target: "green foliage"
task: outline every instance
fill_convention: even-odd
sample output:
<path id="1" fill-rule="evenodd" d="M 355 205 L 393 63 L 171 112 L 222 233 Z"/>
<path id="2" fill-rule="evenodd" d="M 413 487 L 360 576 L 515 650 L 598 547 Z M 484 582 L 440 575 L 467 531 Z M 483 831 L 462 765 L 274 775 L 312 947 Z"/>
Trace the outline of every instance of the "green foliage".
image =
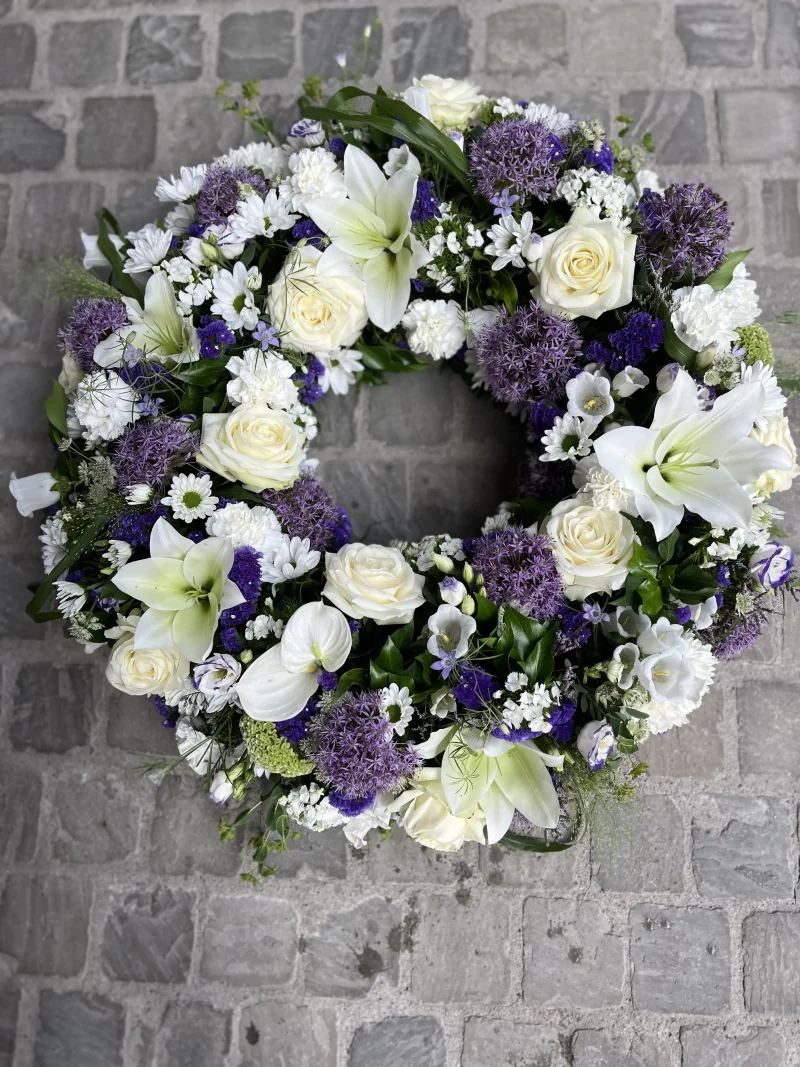
<path id="1" fill-rule="evenodd" d="M 732 279 L 735 267 L 745 259 L 753 249 L 746 249 L 733 252 L 727 254 L 722 265 L 710 275 L 703 280 L 703 284 L 709 285 L 713 290 L 720 291 L 726 288 L 730 283 Z"/>

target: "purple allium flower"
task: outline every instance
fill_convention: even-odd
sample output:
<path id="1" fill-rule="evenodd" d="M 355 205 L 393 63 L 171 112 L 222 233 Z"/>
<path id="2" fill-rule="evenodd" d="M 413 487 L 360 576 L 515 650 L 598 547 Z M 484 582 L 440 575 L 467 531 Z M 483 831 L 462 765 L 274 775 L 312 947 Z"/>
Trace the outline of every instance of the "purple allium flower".
<path id="1" fill-rule="evenodd" d="M 255 331 L 252 332 L 252 337 L 260 344 L 262 351 L 266 351 L 271 347 L 280 348 L 280 340 L 278 336 L 278 330 L 276 326 L 270 325 L 265 320 L 259 320 Z"/>
<path id="2" fill-rule="evenodd" d="M 556 401 L 563 397 L 566 383 L 578 370 L 582 344 L 581 335 L 573 322 L 546 313 L 533 299 L 529 304 L 519 307 L 512 316 L 505 309 L 495 323 L 481 332 L 478 341 L 478 363 L 483 368 L 490 391 L 497 400 L 508 403 L 529 404 L 541 398 Z"/>
<path id="3" fill-rule="evenodd" d="M 292 237 L 296 243 L 304 239 L 307 244 L 319 249 L 323 249 L 329 242 L 328 238 L 322 230 L 310 219 L 303 219 L 294 225 L 292 232 Z"/>
<path id="4" fill-rule="evenodd" d="M 691 607 L 687 605 L 676 608 L 675 613 L 675 618 L 678 623 L 683 626 L 687 625 L 691 619 Z"/>
<path id="5" fill-rule="evenodd" d="M 121 329 L 128 323 L 125 305 L 119 300 L 105 298 L 99 299 L 79 298 L 73 307 L 66 325 L 61 331 L 60 336 L 64 346 L 74 357 L 82 369 L 87 372 L 99 369 L 93 360 L 94 350 L 98 343 L 108 337 L 114 330 Z"/>
<path id="6" fill-rule="evenodd" d="M 335 155 L 343 157 L 347 147 L 347 143 L 342 137 L 332 137 L 328 144 L 328 149 Z"/>
<path id="7" fill-rule="evenodd" d="M 431 180 L 418 179 L 415 201 L 412 207 L 410 216 L 413 223 L 422 223 L 438 217 L 440 201 L 435 194 L 435 185 Z"/>
<path id="8" fill-rule="evenodd" d="M 225 627 L 219 631 L 219 638 L 224 650 L 229 653 L 234 655 L 240 652 L 243 647 L 242 641 L 235 627 Z"/>
<path id="9" fill-rule="evenodd" d="M 168 515 L 168 509 L 160 504 L 146 512 L 123 511 L 111 520 L 111 534 L 113 538 L 126 541 L 136 548 L 148 545 L 153 527 L 158 519 Z"/>
<path id="10" fill-rule="evenodd" d="M 350 797 L 333 789 L 329 791 L 328 797 L 332 806 L 343 815 L 350 817 L 355 817 L 361 814 L 373 804 L 375 797 L 375 791 L 368 792 L 361 797 L 356 798 Z"/>
<path id="11" fill-rule="evenodd" d="M 338 684 L 338 675 L 334 672 L 330 672 L 326 670 L 322 670 L 317 677 L 318 684 L 323 691 L 334 691 Z"/>
<path id="12" fill-rule="evenodd" d="M 146 484 L 152 486 L 164 483 L 176 467 L 195 454 L 199 445 L 197 435 L 186 430 L 186 424 L 179 421 L 165 418 L 150 422 L 140 421 L 128 427 L 119 439 L 113 460 L 118 486 L 123 491 L 133 484 Z"/>
<path id="13" fill-rule="evenodd" d="M 475 179 L 477 192 L 488 200 L 510 187 L 523 198 L 535 197 L 543 201 L 548 200 L 556 185 L 559 175 L 559 164 L 564 156 L 564 146 L 544 123 L 517 119 L 511 121 L 496 123 L 486 128 L 479 138 L 473 142 L 469 153 L 471 173 Z"/>
<path id="14" fill-rule="evenodd" d="M 263 197 L 267 191 L 267 185 L 263 178 L 246 167 L 230 167 L 223 165 L 216 165 L 207 170 L 203 184 L 196 201 L 196 221 L 204 227 L 226 223 L 228 216 L 236 211 L 238 201 L 243 199 L 242 186 L 249 186 Z"/>
<path id="15" fill-rule="evenodd" d="M 737 621 L 724 637 L 720 637 L 713 645 L 712 649 L 715 656 L 720 660 L 730 660 L 743 653 L 754 644 L 767 624 L 767 615 L 760 611 L 754 611 Z M 715 626 L 707 633 L 713 642 L 717 636 L 714 632 L 719 628 Z"/>
<path id="16" fill-rule="evenodd" d="M 508 602 L 525 614 L 541 621 L 558 617 L 563 601 L 563 589 L 555 558 L 547 536 L 527 533 L 523 527 L 512 525 L 504 530 L 499 530 L 474 540 L 469 551 L 470 561 L 475 571 L 483 576 L 487 594 L 492 601 L 498 604 Z"/>
<path id="17" fill-rule="evenodd" d="M 325 490 L 311 473 L 304 473 L 290 488 L 283 490 L 266 490 L 261 494 L 266 503 L 276 514 L 283 530 L 291 537 L 309 538 L 312 548 L 320 552 L 330 550 L 332 546 L 340 547 L 348 541 L 351 533 L 349 520 L 345 512 L 334 504 Z"/>
<path id="18" fill-rule="evenodd" d="M 366 691 L 350 697 L 314 720 L 310 730 L 308 746 L 309 753 L 316 763 L 318 776 L 345 796 L 352 798 L 363 797 L 370 793 L 396 788 L 417 769 L 422 761 L 414 750 L 396 742 L 391 724 L 381 710 L 381 698 L 378 691 Z"/>
<path id="19" fill-rule="evenodd" d="M 202 324 L 197 330 L 197 335 L 200 342 L 200 353 L 202 357 L 214 359 L 219 357 L 222 346 L 230 346 L 236 344 L 236 338 L 222 319 L 215 319 L 210 316 L 203 316 Z"/>
<path id="20" fill-rule="evenodd" d="M 151 697 L 152 701 L 159 713 L 162 721 L 162 726 L 169 729 L 174 729 L 178 719 L 179 715 L 177 707 L 171 707 L 167 705 L 163 697 L 156 695 Z"/>
<path id="21" fill-rule="evenodd" d="M 637 258 L 648 263 L 652 268 L 677 279 L 690 267 L 695 284 L 706 277 L 721 265 L 732 228 L 725 201 L 705 185 L 687 183 L 670 185 L 662 195 L 646 189 L 639 204 L 642 221 L 641 233 L 636 249 Z"/>
<path id="22" fill-rule="evenodd" d="M 241 546 L 234 549 L 234 561 L 228 576 L 235 584 L 246 599 L 241 605 L 224 610 L 220 616 L 220 626 L 225 627 L 234 626 L 245 622 L 255 613 L 261 592 L 261 576 L 260 565 L 261 553 L 249 546 Z"/>
<path id="23" fill-rule="evenodd" d="M 308 725 L 310 721 L 319 711 L 319 706 L 317 701 L 313 696 L 298 714 L 290 719 L 275 723 L 275 727 L 277 734 L 293 744 L 297 744 L 308 736 Z"/>
<path id="24" fill-rule="evenodd" d="M 561 704 L 549 710 L 547 718 L 552 728 L 549 736 L 561 743 L 569 743 L 574 727 L 574 719 L 577 709 L 576 704 L 568 700 L 564 700 Z"/>
<path id="25" fill-rule="evenodd" d="M 651 316 L 647 312 L 641 311 L 633 314 L 624 327 L 610 334 L 609 341 L 617 354 L 617 359 L 612 359 L 610 369 L 615 373 L 627 366 L 637 367 L 646 357 L 647 353 L 657 351 L 663 342 L 665 329 L 664 322 Z"/>
<path id="26" fill-rule="evenodd" d="M 452 692 L 458 702 L 467 709 L 478 711 L 485 707 L 491 700 L 493 695 L 497 688 L 497 682 L 491 675 L 475 664 L 466 664 L 462 669 L 458 683 L 454 686 Z"/>
<path id="27" fill-rule="evenodd" d="M 599 149 L 588 148 L 584 151 L 583 158 L 584 165 L 588 167 L 592 167 L 602 172 L 609 174 L 613 173 L 615 160 L 613 151 L 608 143 L 604 141 Z"/>

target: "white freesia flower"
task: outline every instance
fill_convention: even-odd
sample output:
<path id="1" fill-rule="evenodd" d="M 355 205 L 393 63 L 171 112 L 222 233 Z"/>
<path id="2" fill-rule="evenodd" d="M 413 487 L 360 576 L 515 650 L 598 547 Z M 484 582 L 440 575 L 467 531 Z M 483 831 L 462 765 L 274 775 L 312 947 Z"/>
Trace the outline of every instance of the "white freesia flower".
<path id="1" fill-rule="evenodd" d="M 203 415 L 200 450 L 196 458 L 198 463 L 230 480 L 239 481 L 252 492 L 260 492 L 267 488 L 278 489 L 288 488 L 298 479 L 303 458 L 304 436 L 287 412 L 264 405 L 241 404 L 229 413 L 207 413 Z"/>
<path id="2" fill-rule="evenodd" d="M 338 610 L 318 602 L 301 605 L 287 623 L 279 643 L 254 660 L 237 685 L 237 693 L 244 711 L 252 718 L 262 721 L 283 722 L 299 713 L 318 688 L 318 675 L 321 670 L 335 672 L 344 664 L 351 650 L 352 638 L 346 617 Z"/>
<path id="3" fill-rule="evenodd" d="M 329 352 L 323 352 L 317 353 L 316 357 L 326 370 L 319 382 L 325 392 L 331 391 L 336 395 L 346 395 L 349 390 L 356 382 L 356 375 L 364 369 L 359 350 L 342 348 Z"/>
<path id="4" fill-rule="evenodd" d="M 90 235 L 81 229 L 80 234 L 84 250 L 82 262 L 83 267 L 88 270 L 97 268 L 106 270 L 110 265 L 104 254 L 100 250 L 98 244 L 98 235 Z M 113 233 L 108 235 L 113 247 L 119 252 L 125 243 L 124 239 Z"/>
<path id="5" fill-rule="evenodd" d="M 592 443 L 590 438 L 593 427 L 584 420 L 573 414 L 566 414 L 562 416 L 556 416 L 553 427 L 545 432 L 541 439 L 546 451 L 538 457 L 543 461 L 571 460 L 575 461 L 580 457 L 586 457 L 591 451 Z"/>
<path id="6" fill-rule="evenodd" d="M 25 517 L 29 517 L 36 511 L 54 504 L 58 502 L 60 498 L 59 492 L 53 488 L 54 479 L 49 472 L 44 472 L 17 479 L 15 473 L 10 474 L 9 490 L 15 500 L 18 512 Z"/>
<path id="7" fill-rule="evenodd" d="M 106 637 L 115 640 L 106 669 L 106 679 L 117 689 L 130 695 L 139 696 L 157 695 L 171 698 L 180 691 L 189 675 L 189 662 L 177 648 L 173 646 L 157 649 L 135 647 L 135 634 L 143 616 L 132 614 L 128 616 L 118 615 L 116 625 L 104 632 Z"/>
<path id="8" fill-rule="evenodd" d="M 132 546 L 126 541 L 112 538 L 110 539 L 108 548 L 103 554 L 103 558 L 107 560 L 112 571 L 118 570 L 129 560 L 133 552 Z"/>
<path id="9" fill-rule="evenodd" d="M 470 637 L 475 633 L 477 626 L 475 618 L 463 614 L 461 609 L 446 603 L 439 606 L 436 611 L 429 619 L 427 624 L 430 635 L 426 645 L 428 652 L 437 657 L 450 654 L 456 659 L 462 658 L 468 653 Z"/>
<path id="10" fill-rule="evenodd" d="M 793 480 L 800 474 L 800 467 L 797 462 L 797 449 L 792 436 L 788 418 L 784 415 L 769 416 L 764 427 L 755 426 L 750 435 L 756 441 L 763 445 L 780 449 L 788 458 L 788 465 L 775 466 L 763 472 L 753 483 L 754 490 L 760 495 L 767 498 L 774 493 L 786 491 L 791 488 Z"/>
<path id="11" fill-rule="evenodd" d="M 744 264 L 740 263 L 735 267 L 731 282 L 723 290 L 715 290 L 705 283 L 695 286 L 678 289 L 674 292 L 671 317 L 672 324 L 679 338 L 692 349 L 699 352 L 711 345 L 726 347 L 738 341 L 737 328 L 752 324 L 760 313 L 755 281 L 749 278 Z"/>
<path id="12" fill-rule="evenodd" d="M 174 234 L 169 228 L 164 230 L 151 223 L 140 230 L 126 235 L 128 240 L 132 242 L 127 254 L 123 267 L 124 272 L 130 274 L 144 273 L 150 271 L 162 261 L 170 251 Z"/>
<path id="13" fill-rule="evenodd" d="M 159 518 L 153 528 L 150 539 L 150 559 L 128 562 L 115 574 L 114 583 L 122 592 L 139 600 L 148 607 L 137 626 L 134 642 L 135 649 L 161 649 L 175 646 L 191 662 L 201 662 L 210 651 L 220 612 L 243 603 L 244 598 L 238 588 L 228 577 L 234 558 L 234 546 L 225 538 L 209 538 L 196 544 L 180 534 L 163 518 Z"/>
<path id="14" fill-rule="evenodd" d="M 552 508 L 546 527 L 565 586 L 565 596 L 572 600 L 583 600 L 597 592 L 609 593 L 623 587 L 628 574 L 628 565 L 633 550 L 634 530 L 629 520 L 618 511 L 586 505 L 580 494 L 574 498 L 561 501 Z"/>
<path id="15" fill-rule="evenodd" d="M 64 618 L 70 618 L 79 613 L 85 605 L 86 599 L 86 591 L 77 583 L 65 580 L 61 580 L 54 583 L 58 610 Z"/>
<path id="16" fill-rule="evenodd" d="M 260 313 L 255 305 L 254 294 L 261 286 L 261 275 L 257 267 L 246 268 L 242 262 L 238 261 L 233 266 L 232 271 L 220 270 L 213 276 L 212 289 L 216 300 L 211 306 L 211 312 L 221 316 L 232 330 L 255 330 Z"/>
<path id="17" fill-rule="evenodd" d="M 94 352 L 94 361 L 103 367 L 115 367 L 122 365 L 125 348 L 129 344 L 145 352 L 148 357 L 169 363 L 181 364 L 199 360 L 199 342 L 191 319 L 182 315 L 178 306 L 172 281 L 163 270 L 150 277 L 145 290 L 143 308 L 133 298 L 122 297 L 130 324 L 124 326 L 99 343 Z"/>
<path id="18" fill-rule="evenodd" d="M 611 383 L 605 374 L 600 371 L 583 371 L 567 382 L 566 391 L 568 399 L 567 413 L 582 418 L 588 428 L 596 428 L 602 420 L 614 411 L 614 403 L 611 393 Z"/>
<path id="19" fill-rule="evenodd" d="M 484 843 L 486 818 L 480 806 L 476 804 L 457 815 L 452 812 L 446 800 L 441 780 L 442 772 L 440 767 L 424 767 L 418 770 L 409 787 L 390 803 L 390 810 L 401 815 L 401 824 L 412 839 L 422 846 L 445 852 L 457 852 L 468 841 Z"/>
<path id="20" fill-rule="evenodd" d="M 83 435 L 90 443 L 113 440 L 120 436 L 129 424 L 138 420 L 140 416 L 136 409 L 139 394 L 114 371 L 105 372 L 101 370 L 85 377 L 76 391 L 72 406 L 75 416 L 83 430 Z"/>
<path id="21" fill-rule="evenodd" d="M 313 148 L 305 147 L 290 156 L 288 162 L 289 175 L 281 184 L 279 189 L 281 197 L 290 203 L 292 210 L 308 214 L 308 205 L 321 198 L 344 198 L 346 194 L 345 187 L 345 180 L 333 153 L 321 147 Z"/>
<path id="22" fill-rule="evenodd" d="M 406 331 L 409 347 L 415 354 L 426 354 L 436 361 L 451 359 L 466 342 L 465 318 L 462 309 L 455 300 L 415 300 L 409 306 L 401 320 L 401 324 Z"/>
<path id="23" fill-rule="evenodd" d="M 67 536 L 60 513 L 46 519 L 41 526 L 41 532 L 39 539 L 42 544 L 42 552 L 44 572 L 49 574 L 65 556 L 68 543 Z"/>
<path id="24" fill-rule="evenodd" d="M 164 202 L 175 203 L 186 201 L 200 192 L 204 181 L 207 169 L 206 163 L 194 166 L 182 167 L 177 178 L 173 175 L 169 179 L 159 178 L 154 192 L 157 199 Z"/>
<path id="25" fill-rule="evenodd" d="M 424 577 L 414 572 L 397 548 L 351 542 L 334 554 L 326 553 L 326 583 L 322 594 L 348 616 L 355 619 L 370 618 L 382 625 L 403 625 L 412 619 L 415 611 L 424 603 L 423 595 Z"/>
<path id="26" fill-rule="evenodd" d="M 269 190 L 264 197 L 255 192 L 238 202 L 236 212 L 228 217 L 228 226 L 234 242 L 246 241 L 256 237 L 271 237 L 279 231 L 290 229 L 298 220 L 300 216 L 290 212 L 288 203 L 279 197 L 275 190 Z"/>
<path id="27" fill-rule="evenodd" d="M 262 581 L 275 584 L 294 579 L 314 569 L 320 563 L 320 551 L 311 549 L 309 538 L 292 537 L 284 534 L 272 551 L 262 557 L 261 566 Z"/>
<path id="28" fill-rule="evenodd" d="M 626 398 L 631 396 L 638 391 L 646 387 L 651 379 L 638 368 L 627 366 L 624 369 L 616 374 L 612 381 L 612 391 L 618 396 L 622 398 Z"/>
<path id="29" fill-rule="evenodd" d="M 213 513 L 219 500 L 213 495 L 211 478 L 207 475 L 196 475 L 192 473 L 180 473 L 173 476 L 170 489 L 166 497 L 162 499 L 161 503 L 171 508 L 175 517 L 189 523 L 196 519 L 204 519 Z"/>
<path id="30" fill-rule="evenodd" d="M 259 347 L 245 349 L 241 356 L 233 356 L 227 362 L 226 369 L 232 377 L 227 386 L 227 395 L 233 404 L 264 405 L 292 412 L 299 405 L 298 388 L 292 377 L 296 371 L 290 362 L 272 351 L 263 352 Z"/>
<path id="31" fill-rule="evenodd" d="M 490 240 L 485 249 L 487 255 L 495 257 L 492 266 L 493 271 L 499 271 L 510 265 L 521 269 L 538 258 L 540 252 L 541 236 L 533 232 L 533 217 L 531 212 L 525 212 L 519 221 L 513 215 L 501 216 L 487 231 Z"/>
<path id="32" fill-rule="evenodd" d="M 421 112 L 443 131 L 465 128 L 476 115 L 482 105 L 487 99 L 480 91 L 477 85 L 468 81 L 428 74 L 418 79 L 414 79 L 414 89 L 424 90 L 427 106 L 427 113 Z M 421 99 L 418 95 L 406 100 L 409 104 L 419 110 L 415 101 Z"/>

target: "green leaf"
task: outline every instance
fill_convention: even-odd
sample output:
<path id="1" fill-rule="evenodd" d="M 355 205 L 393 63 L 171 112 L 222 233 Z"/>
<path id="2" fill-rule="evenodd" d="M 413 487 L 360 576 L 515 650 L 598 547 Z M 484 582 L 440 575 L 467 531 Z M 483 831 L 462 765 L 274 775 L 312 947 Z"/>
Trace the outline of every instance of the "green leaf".
<path id="1" fill-rule="evenodd" d="M 370 661 L 369 674 L 371 689 L 383 688 L 389 685 L 390 681 L 389 674 L 386 670 L 381 668 L 375 661 Z"/>
<path id="2" fill-rule="evenodd" d="M 725 289 L 730 283 L 732 279 L 735 267 L 745 259 L 753 249 L 746 249 L 728 253 L 722 265 L 710 275 L 703 280 L 703 284 L 710 285 L 716 292 Z"/>
<path id="3" fill-rule="evenodd" d="M 557 631 L 553 628 L 547 631 L 536 643 L 522 665 L 526 675 L 532 683 L 544 682 L 550 678 L 555 667 L 553 648 Z"/>
<path id="4" fill-rule="evenodd" d="M 504 271 L 498 272 L 492 271 L 487 288 L 487 294 L 494 301 L 503 303 L 510 314 L 515 312 L 518 301 L 518 294 L 516 286 L 510 274 Z"/>
<path id="5" fill-rule="evenodd" d="M 638 587 L 638 592 L 642 602 L 643 610 L 649 615 L 654 615 L 659 613 L 663 605 L 663 600 L 660 586 L 656 578 L 652 576 L 647 576 L 641 582 Z"/>
<path id="6" fill-rule="evenodd" d="M 219 487 L 220 494 L 226 498 L 230 499 L 246 501 L 257 505 L 264 506 L 265 501 L 262 497 L 238 483 L 225 483 Z"/>
<path id="7" fill-rule="evenodd" d="M 107 209 L 102 209 L 98 214 L 98 248 L 108 261 L 111 266 L 115 284 L 123 294 L 136 300 L 139 304 L 143 306 L 143 295 L 131 276 L 124 272 L 122 258 L 108 235 L 108 225 L 119 235 L 119 229 L 116 220 Z"/>
<path id="8" fill-rule="evenodd" d="M 187 365 L 181 369 L 170 372 L 172 377 L 189 384 L 207 387 L 217 381 L 223 373 L 225 366 L 219 359 L 201 359 L 196 362 Z"/>
<path id="9" fill-rule="evenodd" d="M 691 564 L 677 572 L 674 579 L 672 590 L 674 594 L 688 604 L 694 604 L 701 603 L 717 592 L 720 587 L 712 571 L 704 569 L 695 564 Z"/>
<path id="10" fill-rule="evenodd" d="M 658 543 L 658 551 L 661 558 L 664 562 L 668 562 L 672 557 L 680 535 L 677 528 L 666 538 Z"/>
<path id="11" fill-rule="evenodd" d="M 199 415 L 203 413 L 203 402 L 204 396 L 202 388 L 197 385 L 189 385 L 184 391 L 181 397 L 180 408 L 182 414 L 190 414 Z"/>
<path id="12" fill-rule="evenodd" d="M 68 401 L 65 391 L 57 379 L 53 379 L 53 387 L 50 394 L 45 402 L 45 411 L 49 423 L 64 437 L 68 436 L 66 416 Z"/>
<path id="13" fill-rule="evenodd" d="M 534 646 L 547 632 L 547 627 L 533 619 L 526 617 L 509 605 L 505 605 L 504 614 L 504 630 L 503 635 L 498 642 L 497 651 L 523 665 L 533 650 Z"/>
<path id="14" fill-rule="evenodd" d="M 361 356 L 361 360 L 365 367 L 376 371 L 396 373 L 408 373 L 430 368 L 430 364 L 409 351 L 389 343 L 367 345 L 363 342 L 358 342 L 355 347 Z"/>
<path id="15" fill-rule="evenodd" d="M 354 668 L 346 672 L 340 676 L 335 693 L 335 698 L 338 699 L 344 695 L 348 690 L 356 686 L 363 686 L 367 676 L 366 671 L 360 668 Z"/>
<path id="16" fill-rule="evenodd" d="M 478 595 L 474 597 L 476 608 L 475 616 L 478 623 L 492 623 L 493 626 L 498 616 L 498 608 L 496 604 L 487 597 Z"/>
<path id="17" fill-rule="evenodd" d="M 403 651 L 410 647 L 414 637 L 414 621 L 413 618 L 410 622 L 394 631 L 390 638 L 397 649 Z"/>
<path id="18" fill-rule="evenodd" d="M 658 546 L 651 524 L 639 517 L 630 517 L 630 521 L 633 526 L 638 538 L 638 543 L 634 543 L 631 561 L 631 568 L 653 561 L 658 561 L 660 557 Z"/>
<path id="19" fill-rule="evenodd" d="M 387 639 L 377 658 L 376 663 L 378 667 L 390 674 L 402 674 L 404 669 L 403 657 L 401 653 L 395 645 L 391 636 Z"/>
<path id="20" fill-rule="evenodd" d="M 664 338 L 664 346 L 669 356 L 678 363 L 687 368 L 693 366 L 697 353 L 682 341 L 678 337 L 668 315 L 664 320 L 665 327 Z"/>
<path id="21" fill-rule="evenodd" d="M 647 131 L 642 138 L 642 144 L 648 153 L 653 153 L 656 151 L 652 133 Z"/>

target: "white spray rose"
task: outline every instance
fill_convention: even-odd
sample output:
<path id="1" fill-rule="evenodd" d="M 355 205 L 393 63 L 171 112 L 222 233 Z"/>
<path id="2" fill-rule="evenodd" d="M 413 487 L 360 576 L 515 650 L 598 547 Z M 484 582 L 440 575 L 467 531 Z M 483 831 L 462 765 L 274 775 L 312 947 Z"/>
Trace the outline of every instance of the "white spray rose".
<path id="1" fill-rule="evenodd" d="M 442 130 L 466 127 L 471 119 L 475 117 L 481 106 L 487 99 L 480 91 L 478 86 L 466 80 L 440 77 L 432 74 L 428 74 L 419 79 L 414 79 L 414 86 L 426 90 L 431 121 Z"/>
<path id="2" fill-rule="evenodd" d="M 419 844 L 439 851 L 452 852 L 458 851 L 466 841 L 484 842 L 485 816 L 480 806 L 476 805 L 462 814 L 454 815 L 447 804 L 441 780 L 441 767 L 424 767 L 418 771 L 410 788 L 404 791 L 390 806 L 390 810 L 403 812 L 402 825 L 409 835 Z"/>
<path id="3" fill-rule="evenodd" d="M 412 618 L 414 613 L 424 602 L 422 591 L 425 577 L 414 572 L 399 550 L 391 547 L 353 543 L 343 547 L 337 554 L 326 554 L 326 585 L 322 594 L 348 616 L 355 619 L 370 618 L 381 624 L 407 624 Z"/>
<path id="4" fill-rule="evenodd" d="M 768 470 L 759 477 L 754 484 L 755 490 L 761 495 L 767 497 L 776 492 L 782 492 L 790 489 L 793 480 L 800 472 L 797 461 L 797 450 L 791 432 L 788 417 L 784 415 L 772 415 L 767 418 L 762 428 L 754 427 L 749 436 L 764 445 L 777 445 L 790 456 L 792 464 L 790 470 Z"/>
<path id="5" fill-rule="evenodd" d="M 634 541 L 634 529 L 627 517 L 617 511 L 588 505 L 579 497 L 562 501 L 554 507 L 546 526 L 565 586 L 565 594 L 569 599 L 582 600 L 593 593 L 602 592 L 608 593 L 621 587 L 625 582 Z"/>
<path id="6" fill-rule="evenodd" d="M 119 615 L 116 626 L 105 631 L 105 637 L 116 639 L 106 669 L 106 678 L 117 689 L 130 695 L 139 696 L 159 695 L 168 697 L 179 691 L 189 674 L 189 663 L 175 646 L 161 649 L 134 649 L 134 636 L 141 617 L 136 615 L 126 616 Z"/>
<path id="7" fill-rule="evenodd" d="M 304 458 L 303 446 L 304 438 L 291 416 L 284 411 L 261 405 L 242 404 L 229 413 L 205 414 L 203 418 L 200 450 L 196 459 L 202 465 L 228 479 L 240 482 L 254 493 L 266 489 L 282 489 L 291 486 L 299 477 L 300 465 Z"/>

